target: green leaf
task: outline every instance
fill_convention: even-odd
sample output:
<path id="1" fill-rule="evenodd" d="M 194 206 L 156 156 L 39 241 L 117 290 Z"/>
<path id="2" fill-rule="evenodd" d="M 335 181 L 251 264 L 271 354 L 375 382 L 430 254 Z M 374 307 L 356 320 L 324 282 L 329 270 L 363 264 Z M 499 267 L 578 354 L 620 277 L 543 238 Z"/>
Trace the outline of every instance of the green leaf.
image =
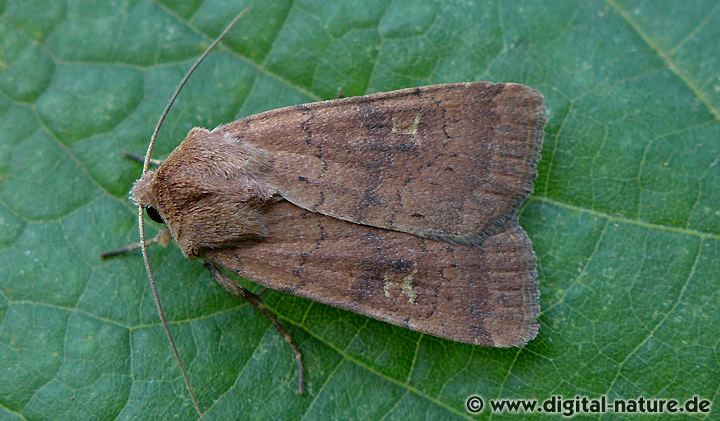
<path id="1" fill-rule="evenodd" d="M 260 0 L 189 82 L 161 132 L 155 156 L 166 156 L 193 126 L 212 127 L 260 111 L 317 100 L 444 82 L 482 80 L 520 82 L 539 89 L 546 97 L 549 119 L 535 192 L 521 211 L 521 222 L 532 238 L 539 263 L 542 311 L 539 337 L 522 349 L 487 349 L 440 340 L 278 292 L 266 291 L 263 297 L 299 342 L 308 372 L 306 397 L 296 395 L 297 372 L 289 349 L 268 322 L 251 307 L 223 293 L 197 261 L 186 261 L 175 246 L 150 252 L 169 320 L 207 418 L 344 419 L 470 418 L 463 405 L 467 396 L 545 399 L 553 395 L 628 398 L 640 396 L 686 399 L 696 395 L 720 402 L 720 324 L 718 276 L 720 272 L 720 5 L 717 1 L 497 2 L 382 0 L 346 2 Z M 132 255 L 101 262 L 98 253 L 136 240 L 135 212 L 126 195 L 141 167 L 120 157 L 123 150 L 142 154 L 155 122 L 178 81 L 189 65 L 244 5 L 237 1 L 201 0 L 48 1 L 0 0 L 0 268 L 0 418 L 190 418 L 194 411 L 159 324 L 140 257 Z"/>

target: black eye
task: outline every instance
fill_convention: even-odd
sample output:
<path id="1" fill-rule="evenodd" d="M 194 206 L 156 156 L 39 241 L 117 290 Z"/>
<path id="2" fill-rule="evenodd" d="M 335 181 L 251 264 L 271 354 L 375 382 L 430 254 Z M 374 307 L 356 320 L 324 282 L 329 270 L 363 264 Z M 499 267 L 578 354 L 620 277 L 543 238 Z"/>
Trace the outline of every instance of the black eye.
<path id="1" fill-rule="evenodd" d="M 154 221 L 158 223 L 164 224 L 165 223 L 159 213 L 154 207 L 150 206 L 146 207 L 146 212 L 149 217 Z"/>

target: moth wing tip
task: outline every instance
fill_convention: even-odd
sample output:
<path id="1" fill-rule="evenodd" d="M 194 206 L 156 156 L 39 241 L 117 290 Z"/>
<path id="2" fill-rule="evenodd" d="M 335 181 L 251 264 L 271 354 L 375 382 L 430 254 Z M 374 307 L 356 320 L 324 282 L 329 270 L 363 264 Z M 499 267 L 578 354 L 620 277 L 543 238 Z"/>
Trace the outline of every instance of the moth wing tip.
<path id="1" fill-rule="evenodd" d="M 491 338 L 494 347 L 504 348 L 515 347 L 522 347 L 526 345 L 531 341 L 537 337 L 539 330 L 539 323 L 534 319 L 527 324 L 516 328 L 509 331 L 505 328 L 498 331 L 491 331 Z"/>

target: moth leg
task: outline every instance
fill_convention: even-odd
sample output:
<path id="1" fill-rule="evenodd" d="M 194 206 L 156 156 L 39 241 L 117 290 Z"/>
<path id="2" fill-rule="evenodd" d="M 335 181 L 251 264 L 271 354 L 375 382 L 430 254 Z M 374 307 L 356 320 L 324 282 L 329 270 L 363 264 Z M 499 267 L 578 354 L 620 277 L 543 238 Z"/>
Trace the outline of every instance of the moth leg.
<path id="1" fill-rule="evenodd" d="M 100 258 L 105 259 L 121 255 L 131 252 L 140 248 L 141 244 L 139 242 L 135 243 L 132 243 L 125 246 L 117 249 L 111 250 L 101 253 Z M 156 236 L 146 242 L 147 245 L 155 244 L 159 244 L 164 247 L 165 247 L 169 244 L 171 237 L 168 229 L 161 229 L 156 235 Z"/>
<path id="2" fill-rule="evenodd" d="M 141 163 L 144 163 L 144 157 L 139 155 L 128 152 L 123 152 L 123 156 L 127 159 Z M 150 164 L 154 166 L 158 166 L 162 164 L 162 160 L 154 159 L 150 159 Z"/>
<path id="3" fill-rule="evenodd" d="M 298 393 L 303 396 L 304 390 L 304 385 L 305 369 L 302 360 L 302 355 L 289 333 L 280 322 L 274 313 L 265 306 L 259 296 L 244 288 L 233 281 L 219 270 L 212 262 L 205 260 L 204 265 L 215 279 L 218 284 L 231 294 L 245 299 L 271 322 L 276 329 L 287 343 L 294 354 L 298 369 Z"/>

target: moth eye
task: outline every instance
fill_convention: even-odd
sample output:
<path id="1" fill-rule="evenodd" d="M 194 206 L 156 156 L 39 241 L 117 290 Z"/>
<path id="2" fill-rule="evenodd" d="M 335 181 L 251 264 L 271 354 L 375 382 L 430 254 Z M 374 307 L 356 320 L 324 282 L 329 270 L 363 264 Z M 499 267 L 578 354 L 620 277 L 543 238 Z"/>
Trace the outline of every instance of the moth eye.
<path id="1" fill-rule="evenodd" d="M 147 207 L 146 208 L 146 212 L 149 217 L 154 221 L 158 223 L 164 224 L 165 222 L 162 218 L 159 213 L 154 207 L 149 206 Z"/>

